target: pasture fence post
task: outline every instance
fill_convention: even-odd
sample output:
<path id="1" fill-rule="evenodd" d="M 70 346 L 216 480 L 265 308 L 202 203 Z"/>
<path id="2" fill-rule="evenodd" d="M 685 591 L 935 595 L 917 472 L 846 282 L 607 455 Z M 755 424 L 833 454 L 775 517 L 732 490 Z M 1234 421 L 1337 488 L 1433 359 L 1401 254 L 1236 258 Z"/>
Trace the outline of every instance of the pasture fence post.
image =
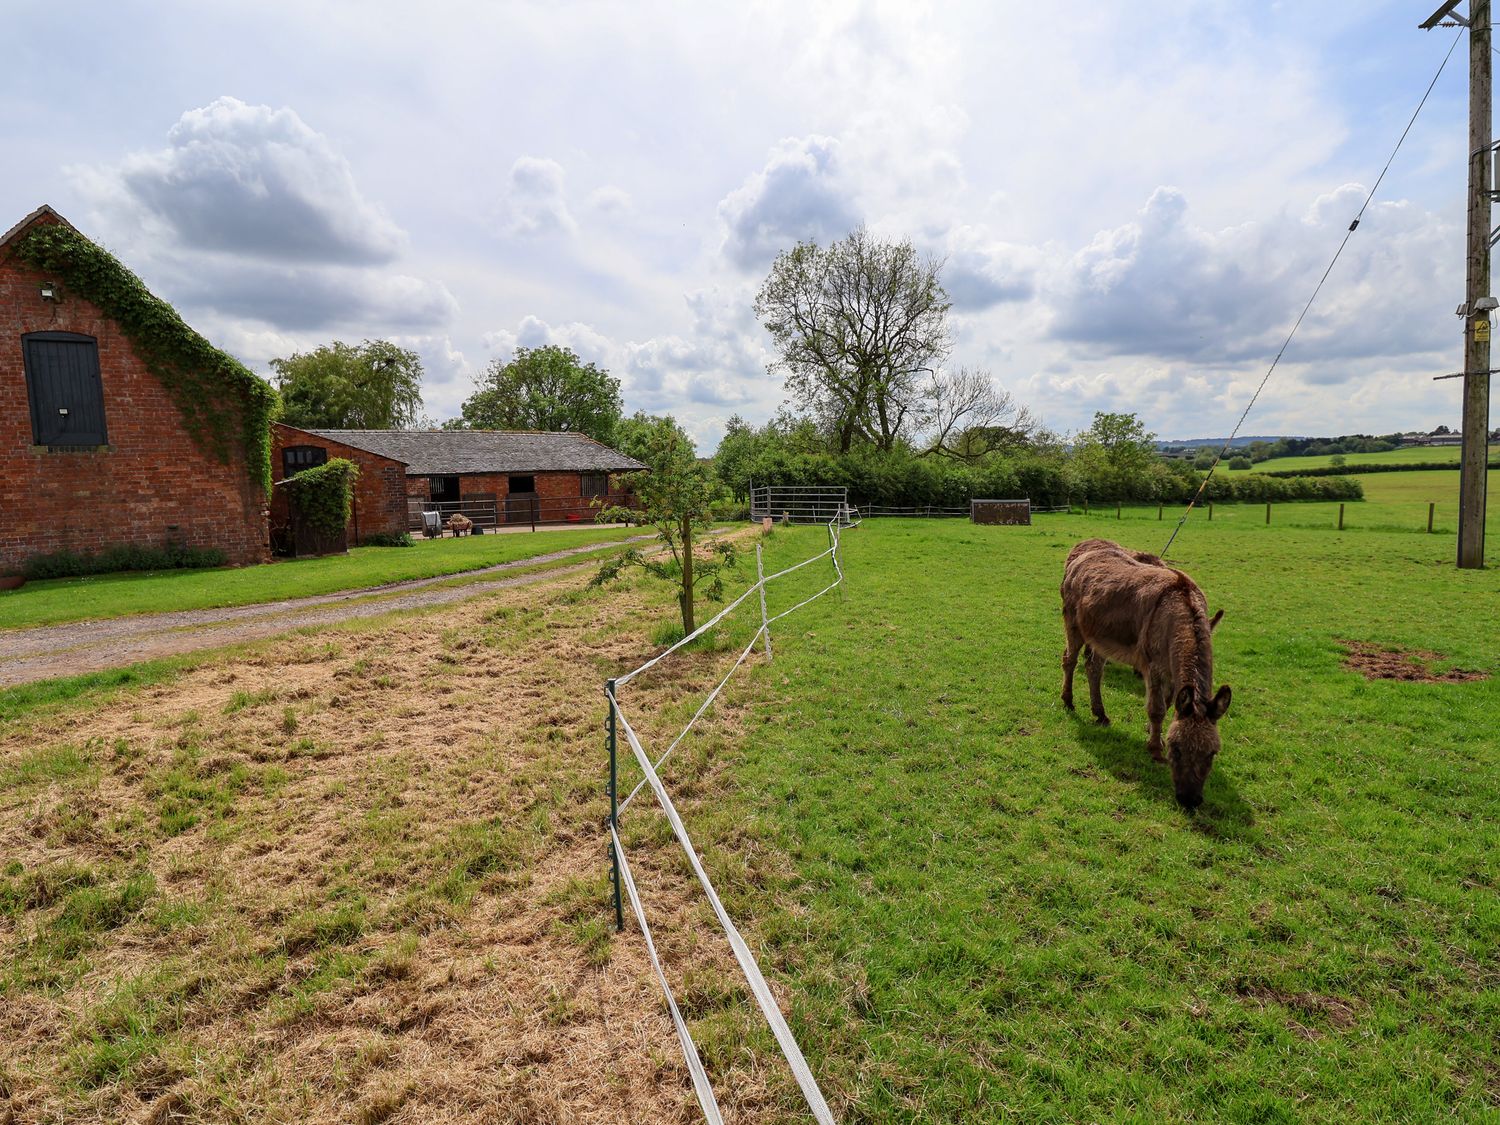
<path id="1" fill-rule="evenodd" d="M 1269 526 L 1271 522 L 1271 502 L 1266 503 L 1265 523 Z"/>
<path id="2" fill-rule="evenodd" d="M 756 548 L 757 576 L 760 595 L 760 604 L 762 616 L 762 629 L 765 639 L 765 650 L 767 662 L 771 662 L 773 658 L 771 637 L 768 618 L 762 552 L 762 544 L 757 541 Z"/>
<path id="3" fill-rule="evenodd" d="M 1435 502 L 1430 502 L 1427 523 L 1427 534 L 1433 533 L 1434 514 L 1435 510 Z"/>
<path id="4" fill-rule="evenodd" d="M 1344 528 L 1344 523 L 1345 507 L 1344 503 L 1340 503 L 1338 511 L 1338 530 L 1342 531 Z"/>
<path id="5" fill-rule="evenodd" d="M 1163 516 L 1163 503 L 1159 501 L 1158 510 L 1158 520 L 1162 522 Z"/>
<path id="6" fill-rule="evenodd" d="M 530 505 L 531 525 L 531 530 L 536 533 L 537 527 L 539 498 L 534 495 L 531 499 Z"/>
<path id="7" fill-rule="evenodd" d="M 609 774 L 610 824 L 613 831 L 609 847 L 611 864 L 610 876 L 612 887 L 617 932 L 623 932 L 623 914 L 621 896 L 621 881 L 618 852 L 614 843 L 614 836 L 618 831 L 617 737 L 617 726 L 615 692 L 616 681 L 610 678 L 606 685 L 606 695 L 608 702 L 607 741 L 609 760 Z"/>
<path id="8" fill-rule="evenodd" d="M 1085 496 L 1083 504 L 1084 512 L 1085 516 L 1089 515 L 1089 501 L 1087 496 Z"/>
<path id="9" fill-rule="evenodd" d="M 1209 500 L 1208 507 L 1208 520 L 1212 522 L 1213 516 L 1213 502 Z"/>
<path id="10" fill-rule="evenodd" d="M 1117 500 L 1117 520 L 1120 520 L 1122 517 L 1122 502 Z"/>

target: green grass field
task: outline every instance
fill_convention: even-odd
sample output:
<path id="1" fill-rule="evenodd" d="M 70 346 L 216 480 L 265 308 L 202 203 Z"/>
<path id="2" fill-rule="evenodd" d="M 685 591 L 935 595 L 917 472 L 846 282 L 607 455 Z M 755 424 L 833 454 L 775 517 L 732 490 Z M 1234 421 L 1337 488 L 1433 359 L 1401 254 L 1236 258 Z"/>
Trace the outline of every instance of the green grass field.
<path id="1" fill-rule="evenodd" d="M 1456 533 L 1459 484 L 1457 472 L 1436 470 L 1356 475 L 1364 488 L 1365 500 L 1344 504 L 1345 531 L 1389 531 L 1426 532 L 1429 503 L 1435 504 L 1433 533 L 1447 538 L 1451 550 Z M 1339 502 L 1290 502 L 1272 504 L 1272 523 L 1279 526 L 1334 530 L 1338 527 Z M 1265 504 L 1252 503 L 1214 505 L 1213 522 L 1238 525 L 1265 524 Z M 1500 536 L 1500 470 L 1488 473 L 1488 535 Z M 1153 505 L 1124 506 L 1121 517 L 1126 521 L 1157 521 L 1158 508 Z M 1160 521 L 1169 529 L 1162 536 L 1162 543 L 1182 511 L 1181 505 L 1163 505 Z M 1207 520 L 1207 507 L 1203 504 L 1190 517 L 1192 525 Z M 1094 511 L 1094 518 L 1114 518 L 1114 508 L 1105 505 Z M 1500 542 L 1486 543 L 1491 555 L 1500 550 Z"/>
<path id="2" fill-rule="evenodd" d="M 1352 466 L 1366 464 L 1459 462 L 1460 448 L 1453 446 L 1435 447 L 1408 447 L 1381 453 L 1356 453 L 1344 455 L 1346 463 Z M 1320 456 L 1286 457 L 1275 458 L 1254 465 L 1252 470 L 1229 470 L 1227 462 L 1220 468 L 1232 472 L 1307 469 L 1332 465 L 1332 455 Z M 1491 460 L 1500 455 L 1500 445 L 1491 445 L 1488 452 Z"/>
<path id="3" fill-rule="evenodd" d="M 1111 517 L 1046 516 L 1031 528 L 981 528 L 956 521 L 870 521 L 846 537 L 847 590 L 800 611 L 777 634 L 774 665 L 756 667 L 734 693 L 739 735 L 724 781 L 705 794 L 691 757 L 666 767 L 667 783 L 697 794 L 687 819 L 734 914 L 747 919 L 792 1002 L 794 1028 L 844 1122 L 1495 1120 L 1500 1113 L 1500 742 L 1493 733 L 1500 702 L 1500 572 L 1455 570 L 1448 536 L 1371 532 L 1344 534 L 1235 520 L 1191 524 L 1172 553 L 1227 615 L 1215 638 L 1217 678 L 1235 689 L 1221 755 L 1196 816 L 1174 803 L 1168 769 L 1147 757 L 1142 686 L 1128 670 L 1111 667 L 1104 688 L 1112 729 L 1060 708 L 1058 583 L 1067 549 L 1095 533 L 1158 551 L 1162 529 Z M 1370 682 L 1342 666 L 1346 640 L 1413 647 L 1492 678 L 1472 683 Z M 694 1030 L 711 1068 L 729 1069 L 755 1019 L 734 1006 L 699 1018 Z M 813 552 L 822 530 L 801 528 L 772 538 L 767 569 Z M 660 839 L 654 816 L 632 810 L 631 836 Z M 772 612 L 804 591 L 773 589 Z M 791 1120 L 799 1101 L 788 1084 L 781 1103 Z M 751 1039 L 770 1058 L 768 1035 Z"/>
<path id="4" fill-rule="evenodd" d="M 413 548 L 357 547 L 344 556 L 279 561 L 265 566 L 115 574 L 31 582 L 16 591 L 0 592 L 0 629 L 155 612 L 249 605 L 383 585 L 404 580 L 444 576 L 585 545 L 616 540 L 640 533 L 638 529 L 601 528 L 597 529 L 491 535 L 453 539 L 417 540 Z"/>

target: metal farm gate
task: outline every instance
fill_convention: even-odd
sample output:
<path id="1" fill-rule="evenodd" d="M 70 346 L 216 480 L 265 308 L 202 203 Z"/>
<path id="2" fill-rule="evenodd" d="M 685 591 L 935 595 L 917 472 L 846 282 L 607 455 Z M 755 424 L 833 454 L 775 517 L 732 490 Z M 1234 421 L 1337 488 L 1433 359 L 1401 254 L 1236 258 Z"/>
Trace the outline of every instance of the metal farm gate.
<path id="1" fill-rule="evenodd" d="M 858 512 L 849 505 L 847 488 L 832 486 L 760 486 L 751 488 L 751 520 L 760 520 L 768 517 L 778 521 L 785 520 L 791 523 L 828 523 L 836 520 L 840 526 L 847 527 L 858 520 Z"/>

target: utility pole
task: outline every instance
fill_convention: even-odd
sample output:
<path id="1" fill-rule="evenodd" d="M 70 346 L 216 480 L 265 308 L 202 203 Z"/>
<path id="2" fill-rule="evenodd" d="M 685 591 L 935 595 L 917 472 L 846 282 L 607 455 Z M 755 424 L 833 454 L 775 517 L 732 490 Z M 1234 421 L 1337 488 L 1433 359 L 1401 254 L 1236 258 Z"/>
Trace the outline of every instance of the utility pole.
<path id="1" fill-rule="evenodd" d="M 1466 320 L 1459 516 L 1458 567 L 1471 569 L 1484 567 L 1489 416 L 1490 332 L 1490 292 L 1491 188 L 1489 181 L 1492 157 L 1491 24 L 1490 0 L 1470 0 L 1470 89 L 1468 241 L 1466 299 L 1470 303 Z"/>
<path id="2" fill-rule="evenodd" d="M 1494 151 L 1492 115 L 1491 0 L 1470 0 L 1468 20 L 1455 13 L 1459 0 L 1451 0 L 1420 26 L 1428 30 L 1446 19 L 1468 28 L 1470 39 L 1469 137 L 1466 304 L 1459 309 L 1465 318 L 1464 381 L 1457 566 L 1473 570 L 1484 566 L 1489 416 L 1490 350 L 1490 310 L 1497 306 L 1490 292 L 1490 249 L 1497 233 L 1491 231 L 1491 210 L 1494 197 L 1490 177 Z"/>

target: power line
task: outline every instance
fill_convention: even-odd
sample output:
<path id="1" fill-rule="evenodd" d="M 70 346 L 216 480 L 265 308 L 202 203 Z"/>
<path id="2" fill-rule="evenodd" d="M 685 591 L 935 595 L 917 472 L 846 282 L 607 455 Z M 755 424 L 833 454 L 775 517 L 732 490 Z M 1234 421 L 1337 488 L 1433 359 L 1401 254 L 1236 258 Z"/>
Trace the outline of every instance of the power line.
<path id="1" fill-rule="evenodd" d="M 1454 39 L 1375 182 L 1348 228 L 1343 239 L 1253 395 L 1178 522 L 1161 553 L 1165 557 L 1210 480 L 1287 349 L 1358 226 L 1445 68 L 1463 33 L 1461 29 Z"/>

